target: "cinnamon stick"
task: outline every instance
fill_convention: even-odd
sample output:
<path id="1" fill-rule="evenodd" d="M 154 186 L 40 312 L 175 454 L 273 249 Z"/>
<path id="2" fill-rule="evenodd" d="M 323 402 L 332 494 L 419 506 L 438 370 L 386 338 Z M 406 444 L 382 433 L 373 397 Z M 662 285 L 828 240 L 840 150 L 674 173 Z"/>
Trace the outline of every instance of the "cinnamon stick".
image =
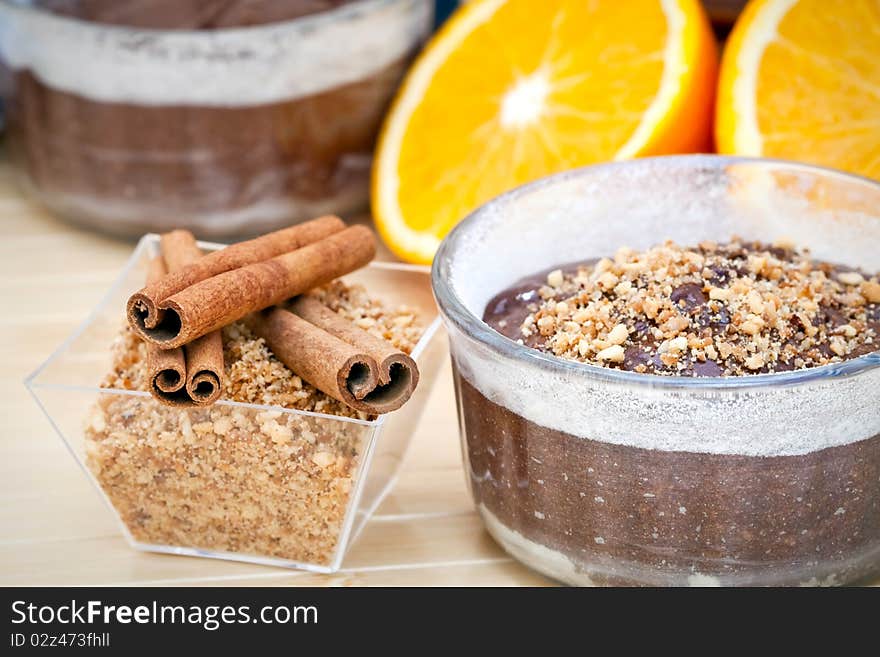
<path id="1" fill-rule="evenodd" d="M 286 253 L 318 241 L 334 233 L 342 231 L 346 225 L 336 216 L 325 216 L 310 221 L 264 235 L 251 240 L 234 244 L 200 258 L 156 281 L 150 283 L 129 298 L 127 306 L 129 321 L 132 326 L 142 324 L 148 328 L 155 328 L 162 319 L 162 311 L 158 306 L 163 300 L 205 279 Z"/>
<path id="2" fill-rule="evenodd" d="M 378 373 L 376 363 L 366 354 L 284 309 L 274 308 L 251 316 L 247 322 L 256 335 L 263 338 L 275 356 L 296 374 L 330 396 L 358 410 L 374 413 L 358 396 L 366 397 L 366 391 L 374 388 L 378 380 Z"/>
<path id="3" fill-rule="evenodd" d="M 356 225 L 296 250 L 259 262 L 222 273 L 194 284 L 161 301 L 156 307 L 162 319 L 153 327 L 146 326 L 146 314 L 138 311 L 129 315 L 133 328 L 146 340 L 167 349 L 180 346 L 253 313 L 271 306 L 349 273 L 367 264 L 375 255 L 375 239 L 371 231 L 364 226 Z"/>
<path id="4" fill-rule="evenodd" d="M 222 337 L 219 330 L 201 337 L 184 346 L 186 368 L 185 389 L 192 403 L 196 405 L 208 405 L 213 403 L 221 396 L 224 367 Z M 170 273 L 178 272 L 193 264 L 203 257 L 192 233 L 186 230 L 176 230 L 162 235 L 160 242 L 162 253 Z"/>
<path id="5" fill-rule="evenodd" d="M 302 295 L 293 301 L 290 307 L 291 312 L 347 343 L 357 346 L 375 360 L 378 366 L 379 385 L 386 386 L 390 384 L 395 386 L 399 385 L 409 389 L 411 393 L 418 383 L 419 374 L 417 366 L 414 360 L 385 340 L 381 339 L 358 327 L 327 307 L 312 295 Z"/>
<path id="6" fill-rule="evenodd" d="M 155 345 L 147 344 L 146 355 L 147 369 L 151 394 L 158 400 L 169 405 L 184 405 L 189 403 L 189 397 L 185 389 L 186 379 L 186 369 L 183 349 L 164 350 Z M 157 256 L 150 261 L 147 274 L 147 285 L 162 278 L 166 273 L 165 265 L 161 256 Z"/>
<path id="7" fill-rule="evenodd" d="M 255 334 L 263 338 L 276 357 L 296 374 L 323 392 L 357 410 L 373 415 L 383 414 L 400 408 L 412 395 L 419 378 L 417 366 L 413 360 L 384 341 L 354 326 L 310 297 L 294 304 L 297 314 L 277 307 L 254 315 L 247 322 Z M 318 322 L 320 326 L 304 318 L 300 313 Z"/>
<path id="8" fill-rule="evenodd" d="M 222 392 L 222 377 L 224 369 L 222 334 L 219 330 L 195 340 L 185 346 L 185 350 L 187 366 L 186 390 L 195 405 L 208 405 L 214 403 L 220 396 Z"/>

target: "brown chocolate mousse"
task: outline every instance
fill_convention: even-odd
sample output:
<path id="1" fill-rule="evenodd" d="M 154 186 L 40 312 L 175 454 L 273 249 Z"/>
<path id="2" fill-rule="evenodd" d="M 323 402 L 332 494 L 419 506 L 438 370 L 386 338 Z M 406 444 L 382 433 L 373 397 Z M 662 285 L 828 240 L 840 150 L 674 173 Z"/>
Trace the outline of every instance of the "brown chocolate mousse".
<path id="1" fill-rule="evenodd" d="M 508 551 L 530 565 L 570 583 L 630 585 L 768 585 L 843 584 L 880 572 L 880 443 L 874 377 L 858 383 L 857 376 L 788 388 L 735 392 L 657 390 L 548 373 L 528 403 L 510 385 L 529 386 L 529 380 L 505 384 L 487 365 L 455 358 L 455 374 L 472 494 L 490 532 Z M 725 244 L 704 243 L 689 249 L 667 243 L 641 253 L 623 248 L 612 258 L 552 269 L 524 279 L 493 298 L 485 308 L 484 321 L 509 338 L 558 358 L 656 376 L 657 386 L 667 377 L 724 377 L 749 381 L 752 374 L 799 370 L 843 361 L 877 350 L 880 329 L 878 276 L 814 260 L 787 244 L 768 245 L 734 239 Z M 561 399 L 590 408 L 605 404 L 596 418 L 570 407 L 573 422 L 555 415 Z M 813 407 L 820 400 L 835 400 L 828 420 L 819 421 Z M 683 439 L 668 427 L 686 427 Z M 570 384 L 578 393 L 552 389 Z"/>
<path id="2" fill-rule="evenodd" d="M 372 146 L 388 102 L 407 64 L 401 59 L 364 80 L 296 100 L 247 107 L 153 106 L 95 101 L 49 87 L 27 71 L 19 72 L 14 79 L 16 90 L 7 108 L 8 142 L 12 158 L 26 175 L 28 187 L 52 210 L 79 223 L 96 226 L 111 233 L 134 236 L 179 225 L 189 226 L 201 237 L 257 234 L 289 220 L 303 219 L 328 211 L 346 213 L 365 203 Z M 114 210 L 105 217 L 101 205 Z"/>

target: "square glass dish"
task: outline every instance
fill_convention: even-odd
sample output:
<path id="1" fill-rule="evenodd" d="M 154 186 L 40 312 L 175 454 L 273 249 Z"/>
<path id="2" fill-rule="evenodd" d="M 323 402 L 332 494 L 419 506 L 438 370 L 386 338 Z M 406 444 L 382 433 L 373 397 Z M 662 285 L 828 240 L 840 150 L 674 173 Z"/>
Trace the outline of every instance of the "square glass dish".
<path id="1" fill-rule="evenodd" d="M 154 400 L 148 392 L 100 387 L 100 382 L 112 367 L 111 345 L 119 337 L 127 297 L 143 285 L 148 261 L 158 248 L 158 235 L 144 236 L 108 293 L 78 329 L 24 382 L 73 456 L 113 510 L 130 545 L 141 550 L 236 560 L 323 572 L 339 570 L 347 550 L 390 489 L 446 352 L 436 335 L 440 324 L 432 296 L 427 268 L 377 262 L 344 278 L 347 283 L 363 285 L 372 298 L 413 308 L 424 330 L 412 353 L 421 371 L 420 385 L 403 409 L 370 421 L 313 412 L 223 400 L 209 407 L 186 409 L 166 406 Z M 222 245 L 199 243 L 204 250 L 216 250 Z"/>

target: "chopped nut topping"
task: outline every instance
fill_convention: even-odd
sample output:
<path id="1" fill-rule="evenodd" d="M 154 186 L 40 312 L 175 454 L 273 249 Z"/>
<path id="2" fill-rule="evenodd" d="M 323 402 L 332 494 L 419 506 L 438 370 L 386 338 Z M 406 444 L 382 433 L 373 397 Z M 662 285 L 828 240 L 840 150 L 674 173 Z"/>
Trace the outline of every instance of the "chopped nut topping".
<path id="1" fill-rule="evenodd" d="M 880 303 L 880 283 L 874 280 L 863 282 L 860 289 L 862 295 L 868 303 Z"/>
<path id="2" fill-rule="evenodd" d="M 596 356 L 599 361 L 623 362 L 624 358 L 624 349 L 619 345 L 613 345 L 598 352 Z"/>
<path id="3" fill-rule="evenodd" d="M 602 274 L 598 279 L 598 284 L 605 289 L 609 289 L 613 288 L 618 284 L 619 278 L 615 275 L 609 271 Z"/>
<path id="4" fill-rule="evenodd" d="M 607 342 L 608 342 L 614 345 L 619 345 L 625 342 L 628 336 L 629 332 L 625 324 L 618 324 L 608 333 Z"/>
<path id="5" fill-rule="evenodd" d="M 729 243 L 702 242 L 697 247 L 683 248 L 670 241 L 641 252 L 622 247 L 614 255 L 573 271 L 554 270 L 547 277 L 547 285 L 540 288 L 520 328 L 525 343 L 561 357 L 653 374 L 699 376 L 731 376 L 809 368 L 872 352 L 880 342 L 880 283 L 877 276 L 811 260 L 808 251 L 797 251 L 789 240 L 779 240 L 772 246 L 733 238 Z"/>
<path id="6" fill-rule="evenodd" d="M 864 278 L 857 272 L 842 272 L 837 275 L 838 280 L 846 285 L 853 286 L 858 285 L 864 281 Z"/>
<path id="7" fill-rule="evenodd" d="M 673 353 L 679 353 L 686 350 L 688 347 L 688 341 L 686 337 L 678 337 L 668 341 L 666 351 Z"/>
<path id="8" fill-rule="evenodd" d="M 745 359 L 744 363 L 746 367 L 752 370 L 757 370 L 764 366 L 764 357 L 760 354 L 753 354 Z"/>
<path id="9" fill-rule="evenodd" d="M 563 283 L 563 274 L 561 270 L 557 269 L 548 274 L 547 278 L 547 282 L 548 286 L 553 287 L 560 287 Z"/>

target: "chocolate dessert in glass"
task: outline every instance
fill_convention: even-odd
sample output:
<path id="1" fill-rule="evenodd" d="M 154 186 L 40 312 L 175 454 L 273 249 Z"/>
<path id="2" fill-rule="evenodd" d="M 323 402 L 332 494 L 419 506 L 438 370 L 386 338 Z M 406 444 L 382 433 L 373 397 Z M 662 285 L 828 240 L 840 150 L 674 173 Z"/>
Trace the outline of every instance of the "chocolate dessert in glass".
<path id="1" fill-rule="evenodd" d="M 572 584 L 649 585 L 832 585 L 860 581 L 880 571 L 880 183 L 798 163 L 688 155 L 611 164 L 551 176 L 499 197 L 465 219 L 442 244 L 432 270 L 435 295 L 449 330 L 466 470 L 473 498 L 489 532 L 508 552 L 537 570 Z"/>
<path id="2" fill-rule="evenodd" d="M 200 237 L 249 236 L 322 214 L 351 212 L 366 205 L 372 146 L 383 114 L 411 56 L 431 26 L 432 3 L 427 0 L 189 0 L 120 1 L 116 0 L 0 0 L 0 82 L 5 108 L 8 147 L 26 188 L 54 213 L 69 220 L 114 234 L 132 236 L 179 227 L 191 229 Z"/>

